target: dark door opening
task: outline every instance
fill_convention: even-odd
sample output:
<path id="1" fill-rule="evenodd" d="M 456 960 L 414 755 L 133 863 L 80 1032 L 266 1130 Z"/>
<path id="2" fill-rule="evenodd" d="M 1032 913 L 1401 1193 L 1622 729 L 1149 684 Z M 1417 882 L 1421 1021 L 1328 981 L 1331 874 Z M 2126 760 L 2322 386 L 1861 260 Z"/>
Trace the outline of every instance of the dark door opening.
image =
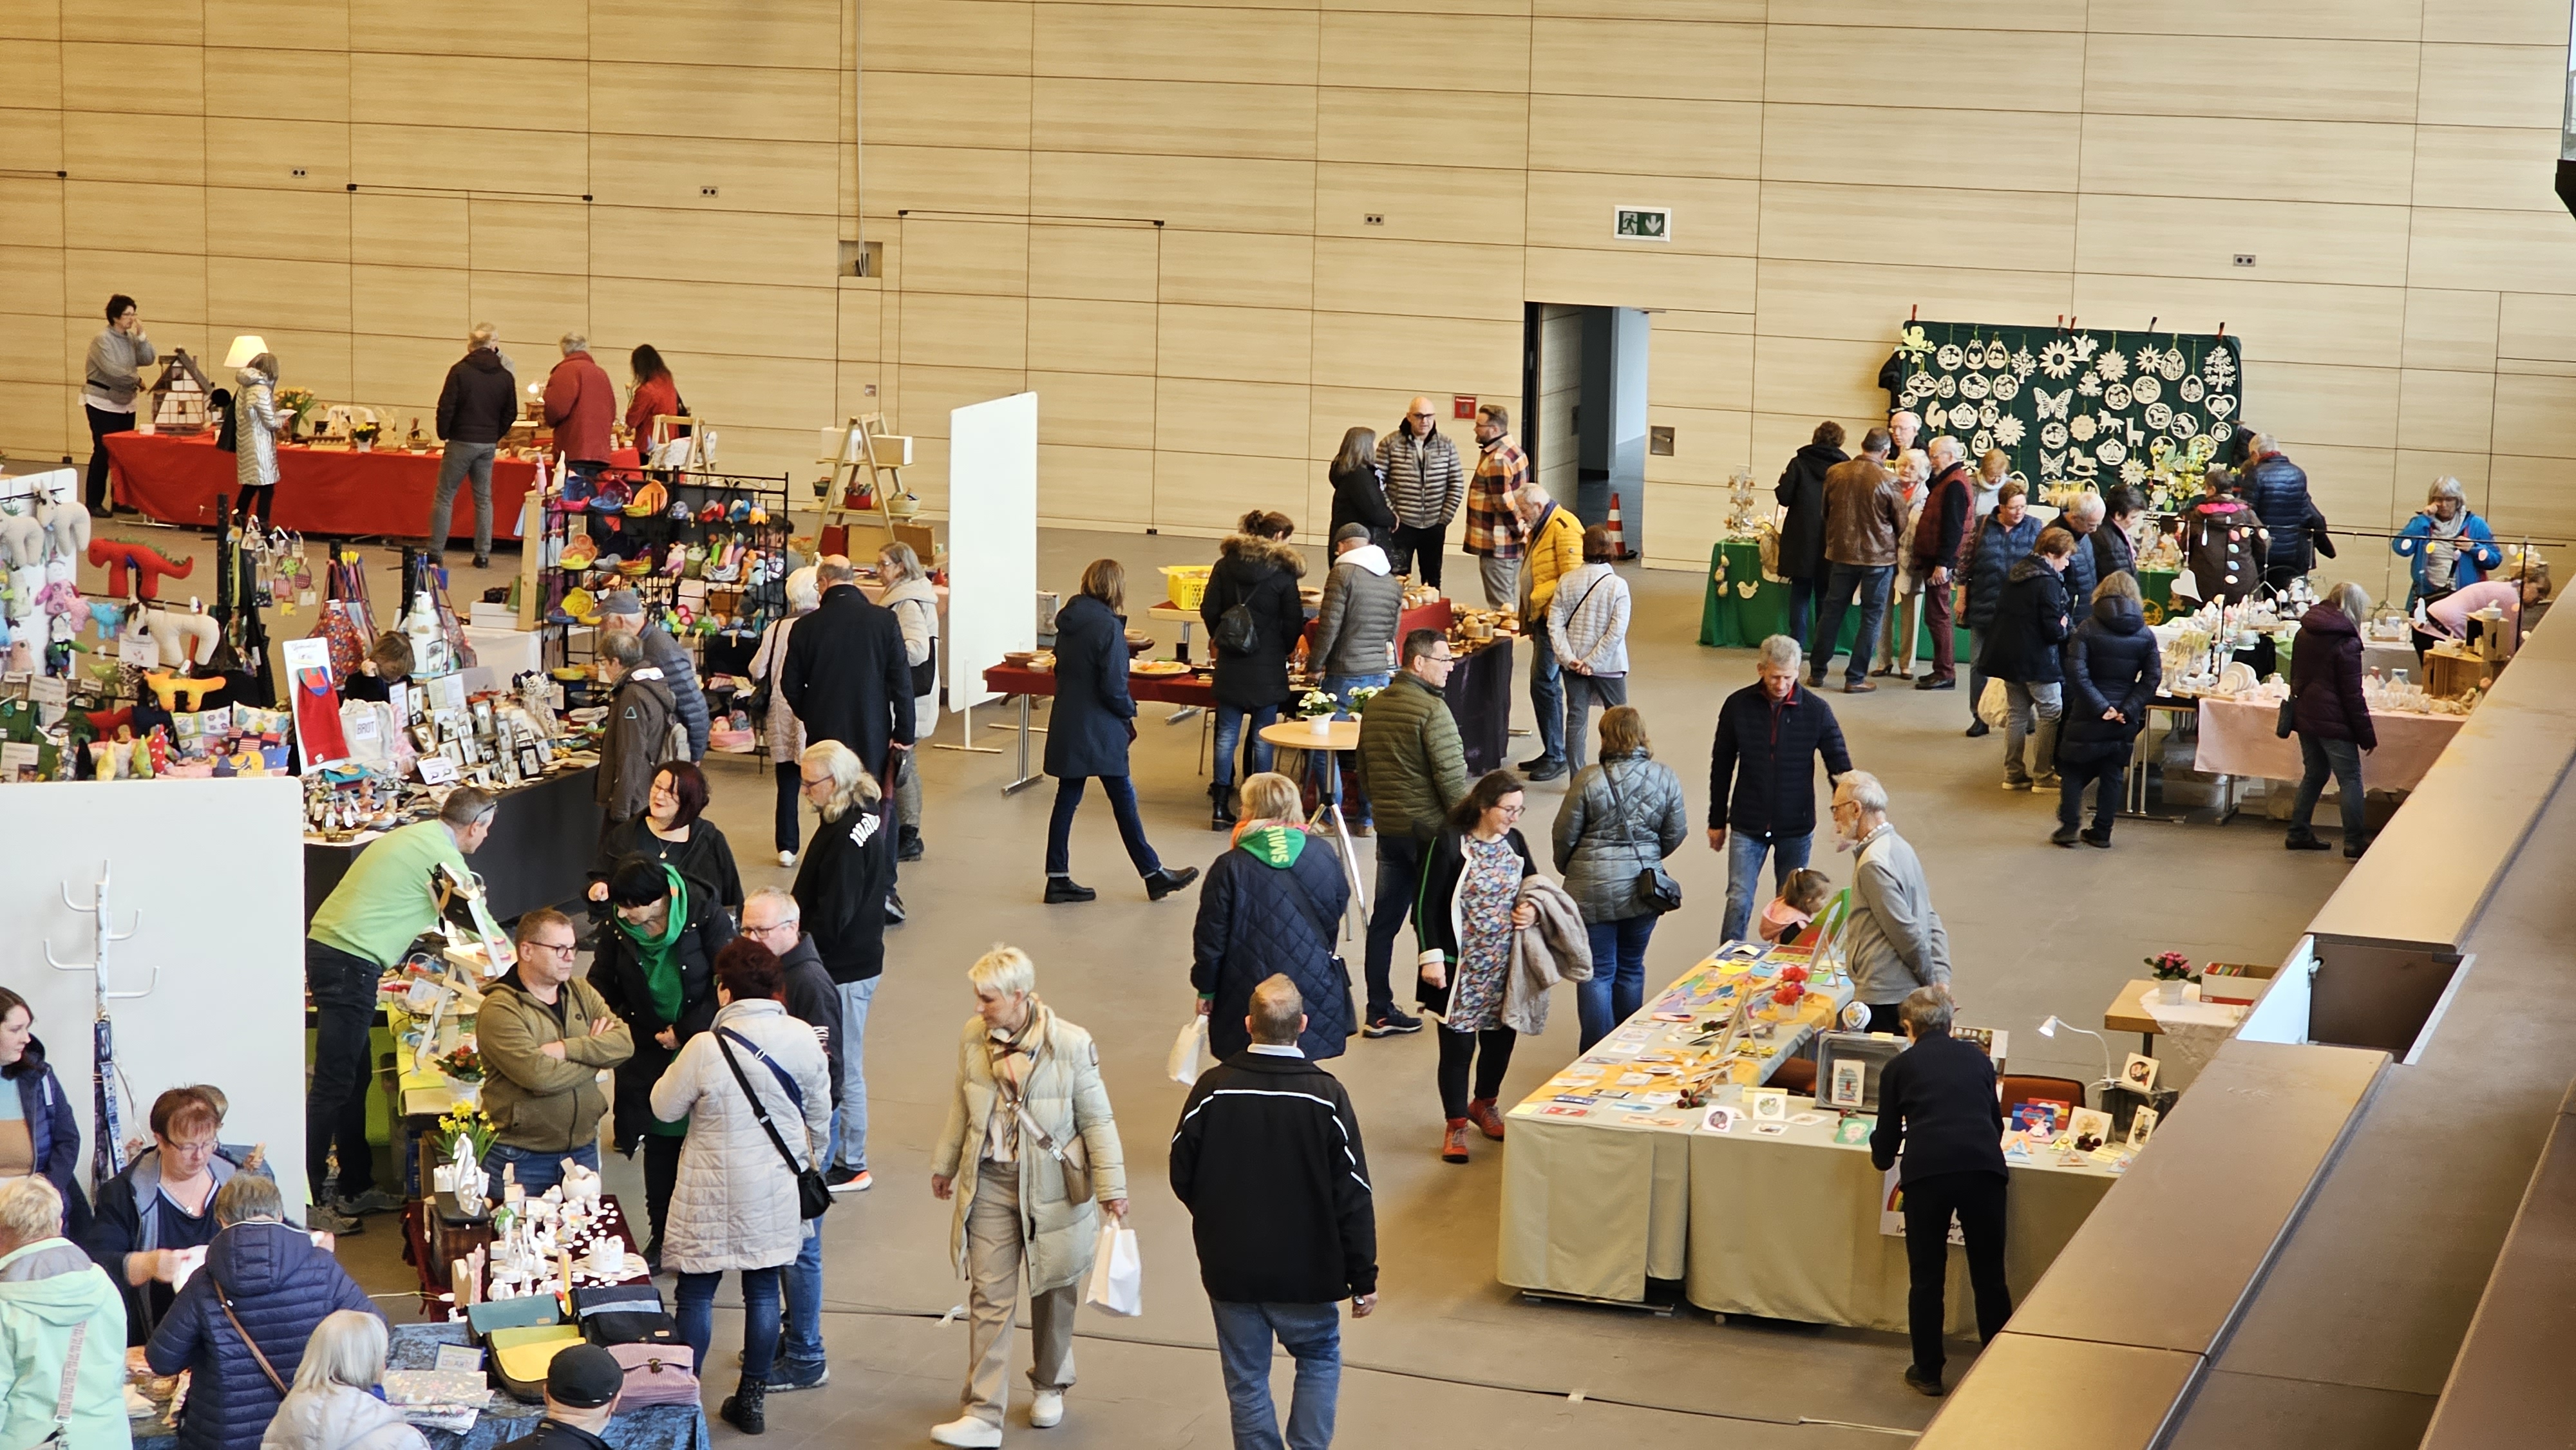
<path id="1" fill-rule="evenodd" d="M 1616 499 L 1624 557 L 1635 557 L 1642 547 L 1650 318 L 1638 308 L 1525 303 L 1524 396 L 1527 413 L 1521 436 L 1536 480 L 1587 525 L 1608 522 Z"/>

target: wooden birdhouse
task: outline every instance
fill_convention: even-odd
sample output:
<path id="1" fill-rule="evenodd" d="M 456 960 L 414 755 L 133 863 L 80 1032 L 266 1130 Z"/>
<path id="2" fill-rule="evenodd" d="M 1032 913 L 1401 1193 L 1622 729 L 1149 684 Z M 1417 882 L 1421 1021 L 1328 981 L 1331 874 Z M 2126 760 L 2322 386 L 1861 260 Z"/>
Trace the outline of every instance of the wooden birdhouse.
<path id="1" fill-rule="evenodd" d="M 175 349 L 151 389 L 153 422 L 158 433 L 192 436 L 208 427 L 208 403 L 210 392 L 209 381 L 185 349 Z"/>

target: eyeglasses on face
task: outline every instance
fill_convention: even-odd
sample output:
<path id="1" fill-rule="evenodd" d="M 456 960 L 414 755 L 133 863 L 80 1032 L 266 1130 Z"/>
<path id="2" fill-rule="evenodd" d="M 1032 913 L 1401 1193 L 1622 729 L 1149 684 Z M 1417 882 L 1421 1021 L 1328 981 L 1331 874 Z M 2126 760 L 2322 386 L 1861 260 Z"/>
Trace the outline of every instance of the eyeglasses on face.
<path id="1" fill-rule="evenodd" d="M 521 943 L 522 951 L 543 951 L 561 957 L 571 957 L 577 949 L 577 943 L 572 941 L 554 942 L 532 940 Z"/>
<path id="2" fill-rule="evenodd" d="M 1416 411 L 1409 415 L 1414 418 L 1426 420 L 1435 420 L 1438 415 L 1432 411 Z"/>

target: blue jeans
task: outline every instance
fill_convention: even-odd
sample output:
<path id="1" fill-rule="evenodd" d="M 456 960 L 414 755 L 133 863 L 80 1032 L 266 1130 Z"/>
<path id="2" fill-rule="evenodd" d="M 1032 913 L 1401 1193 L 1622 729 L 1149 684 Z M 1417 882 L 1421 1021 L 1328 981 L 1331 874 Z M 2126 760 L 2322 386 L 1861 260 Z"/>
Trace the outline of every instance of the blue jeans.
<path id="1" fill-rule="evenodd" d="M 1369 825 L 1372 820 L 1370 802 L 1358 779 L 1354 752 L 1336 752 L 1336 763 L 1345 823 L 1355 826 Z M 1352 675 L 1326 674 L 1320 687 L 1342 703 L 1340 718 L 1353 718 L 1350 694 L 1358 688 L 1382 689 L 1391 682 L 1392 673 Z"/>
<path id="2" fill-rule="evenodd" d="M 780 1293 L 781 1267 L 739 1270 L 743 1303 L 745 1340 L 741 1382 L 765 1385 L 774 1368 L 781 1335 Z M 678 1273 L 675 1320 L 682 1340 L 692 1349 L 695 1361 L 705 1376 L 712 1333 L 713 1300 L 721 1273 Z"/>
<path id="3" fill-rule="evenodd" d="M 1787 632 L 1800 643 L 1802 654 L 1810 652 L 1816 599 L 1825 581 L 1815 578 L 1793 578 L 1788 581 Z"/>
<path id="4" fill-rule="evenodd" d="M 1566 759 L 1565 722 L 1565 692 L 1561 667 L 1554 654 L 1551 635 L 1541 627 L 1527 635 L 1532 650 L 1529 680 L 1529 694 L 1542 747 L 1542 755 L 1547 765 L 1563 765 Z"/>
<path id="5" fill-rule="evenodd" d="M 818 1224 L 808 1224 L 808 1232 L 797 1259 L 782 1271 L 785 1326 L 776 1356 L 779 1367 L 791 1373 L 809 1373 L 826 1358 L 820 1332 L 820 1316 L 823 1293 L 821 1241 Z"/>
<path id="6" fill-rule="evenodd" d="M 1579 1052 L 1586 1052 L 1642 1006 L 1645 953 L 1658 917 L 1649 913 L 1618 920 L 1587 924 L 1594 975 L 1578 986 L 1577 999 L 1580 1029 Z"/>
<path id="7" fill-rule="evenodd" d="M 858 1170 L 867 1167 L 868 1102 L 864 1068 L 864 1041 L 867 1018 L 880 977 L 836 985 L 843 1018 L 836 1049 L 842 1055 L 843 1079 L 835 1127 L 834 1161 Z"/>
<path id="8" fill-rule="evenodd" d="M 1333 1441 L 1340 1370 L 1339 1304 L 1242 1303 L 1211 1300 L 1222 1372 L 1229 1400 L 1234 1450 L 1325 1450 Z M 1269 1385 L 1274 1336 L 1296 1361 L 1296 1375 L 1284 1441 L 1280 1431 Z"/>
<path id="9" fill-rule="evenodd" d="M 2343 824 L 2344 847 L 2348 853 L 2359 853 L 2367 847 L 2368 831 L 2361 753 L 2354 741 L 2326 739 L 2298 731 L 2304 771 L 2295 796 L 2288 831 L 2293 838 L 2311 835 L 2313 814 L 2329 774 L 2336 780 L 2339 792 L 2338 805 Z"/>
<path id="10" fill-rule="evenodd" d="M 1755 899 L 1765 852 L 1772 856 L 1775 889 L 1785 887 L 1789 875 L 1808 864 L 1814 834 L 1779 836 L 1767 843 L 1748 832 L 1730 829 L 1727 839 L 1728 886 L 1721 942 L 1744 940 L 1753 915 L 1760 905 Z"/>
<path id="11" fill-rule="evenodd" d="M 1968 677 L 1968 707 L 1972 720 L 1981 722 L 1982 718 L 1979 714 L 1979 703 L 1984 695 L 1989 677 L 1980 666 L 1987 630 L 1971 626 Z"/>
<path id="12" fill-rule="evenodd" d="M 1151 877 L 1162 869 L 1162 863 L 1146 839 L 1131 779 L 1124 775 L 1098 777 L 1110 803 L 1125 847 L 1140 877 Z M 1060 778 L 1050 821 L 1045 870 L 1049 877 L 1069 877 L 1070 835 L 1074 817 L 1084 793 L 1086 777 Z"/>
<path id="13" fill-rule="evenodd" d="M 1396 933 L 1412 912 L 1420 885 L 1424 846 L 1409 835 L 1382 834 L 1377 837 L 1376 899 L 1369 918 L 1364 961 L 1367 1002 L 1364 1022 L 1384 1016 L 1392 1006 L 1391 959 Z"/>
<path id="14" fill-rule="evenodd" d="M 513 1166 L 515 1181 L 525 1189 L 528 1196 L 536 1198 L 562 1181 L 561 1161 L 568 1157 L 594 1173 L 600 1170 L 600 1149 L 595 1139 L 573 1150 L 551 1152 L 513 1148 L 496 1142 L 486 1153 L 482 1166 L 492 1180 L 491 1194 L 499 1196 L 503 1165 Z"/>
<path id="15" fill-rule="evenodd" d="M 1810 682 L 1821 682 L 1831 664 L 1846 608 L 1857 590 L 1860 600 L 1860 613 L 1854 648 L 1846 673 L 1846 683 L 1859 684 L 1866 680 L 1870 656 L 1877 642 L 1893 573 L 1893 566 L 1871 567 L 1833 564 L 1810 658 Z"/>
<path id="16" fill-rule="evenodd" d="M 1222 786 L 1233 782 L 1238 749 L 1247 733 L 1251 734 L 1247 775 L 1272 770 L 1274 746 L 1257 733 L 1278 720 L 1281 706 L 1275 705 L 1264 706 L 1248 711 L 1220 704 L 1215 707 L 1213 783 Z M 1250 730 L 1245 730 L 1248 717 Z"/>

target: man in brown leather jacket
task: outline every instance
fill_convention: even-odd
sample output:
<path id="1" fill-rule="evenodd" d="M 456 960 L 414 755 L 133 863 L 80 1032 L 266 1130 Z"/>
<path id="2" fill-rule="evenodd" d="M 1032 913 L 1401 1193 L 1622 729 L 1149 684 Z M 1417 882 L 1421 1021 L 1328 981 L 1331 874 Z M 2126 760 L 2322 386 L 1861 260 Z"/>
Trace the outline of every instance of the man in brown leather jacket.
<path id="1" fill-rule="evenodd" d="M 1878 637 L 1905 519 L 1905 504 L 1885 463 L 1893 441 L 1887 429 L 1873 427 L 1864 438 L 1861 456 L 1829 469 L 1825 479 L 1825 554 L 1831 570 L 1813 649 L 1809 687 L 1821 687 L 1834 654 L 1845 609 L 1857 590 L 1860 601 L 1860 619 L 1843 692 L 1864 693 L 1875 690 L 1866 677 L 1872 645 Z"/>

